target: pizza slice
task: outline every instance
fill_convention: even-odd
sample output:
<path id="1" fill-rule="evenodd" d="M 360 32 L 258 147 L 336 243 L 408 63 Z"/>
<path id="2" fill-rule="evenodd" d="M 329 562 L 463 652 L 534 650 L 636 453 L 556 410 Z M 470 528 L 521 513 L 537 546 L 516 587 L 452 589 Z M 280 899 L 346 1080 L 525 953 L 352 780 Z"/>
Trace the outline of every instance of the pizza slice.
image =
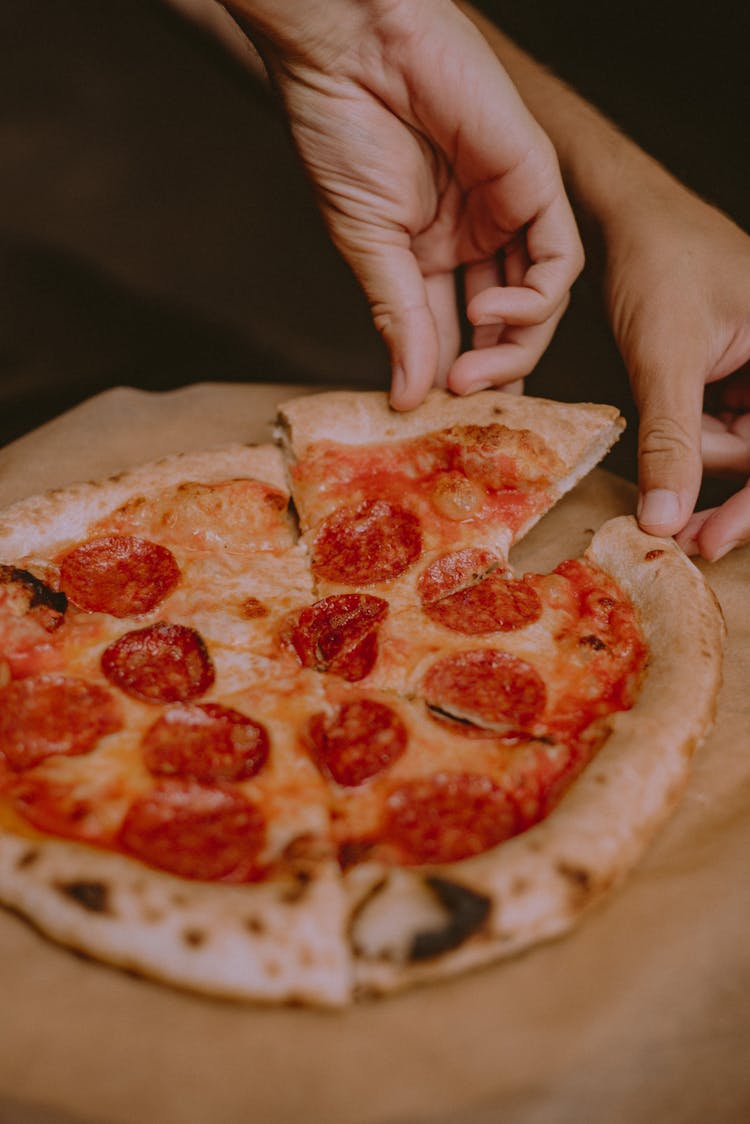
<path id="1" fill-rule="evenodd" d="M 511 546 L 608 451 L 625 425 L 614 408 L 592 405 L 569 405 L 487 391 L 464 399 L 434 389 L 419 411 L 402 415 L 390 410 L 385 394 L 336 392 L 293 400 L 280 408 L 281 433 L 292 462 L 290 471 L 292 492 L 318 593 L 322 596 L 363 588 L 397 606 L 414 600 L 417 563 L 432 562 L 459 543 L 463 549 L 487 550 L 506 560 Z"/>
<path id="2" fill-rule="evenodd" d="M 50 933 L 81 948 L 180 984 L 256 999 L 296 998 L 336 1004 L 349 992 L 343 938 L 344 910 L 325 783 L 297 740 L 297 728 L 323 701 L 321 677 L 303 668 L 284 640 L 285 619 L 313 596 L 304 554 L 293 536 L 279 450 L 238 447 L 211 455 L 172 458 L 100 485 L 83 486 L 14 505 L 0 525 L 2 566 L 0 591 L 0 894 Z"/>
<path id="3" fill-rule="evenodd" d="M 507 731 L 496 747 L 506 760 L 504 765 L 485 738 L 497 728 L 495 706 L 499 703 L 507 722 L 507 687 L 481 677 L 487 667 L 462 665 L 443 683 L 450 700 L 449 721 L 463 721 L 471 743 L 481 747 L 472 769 L 441 766 L 435 774 L 385 790 L 379 808 L 369 808 L 364 842 L 346 873 L 350 904 L 355 990 L 380 993 L 468 969 L 570 930 L 584 912 L 631 869 L 678 800 L 688 776 L 690 758 L 711 725 L 720 679 L 723 622 L 712 594 L 701 575 L 673 542 L 645 536 L 629 516 L 611 520 L 593 537 L 584 565 L 603 575 L 602 592 L 609 599 L 615 582 L 630 605 L 630 624 L 619 611 L 607 635 L 574 628 L 578 643 L 599 659 L 601 640 L 614 655 L 592 675 L 587 661 L 571 664 L 569 638 L 562 637 L 559 659 L 538 662 L 534 682 L 517 683 L 522 702 L 513 712 L 531 719 L 527 731 Z M 504 817 L 495 812 L 499 791 L 507 800 L 505 838 L 499 844 L 491 837 Z M 532 729 L 540 713 L 538 694 L 543 689 L 548 729 Z M 399 863 L 389 854 L 395 843 L 403 853 Z M 632 625 L 642 636 L 641 655 L 633 656 L 639 646 Z"/>
<path id="4" fill-rule="evenodd" d="M 435 389 L 419 412 L 403 415 L 390 410 L 384 394 L 325 394 L 295 400 L 280 407 L 283 437 L 291 458 L 291 485 L 318 599 L 297 618 L 291 637 L 302 664 L 375 687 L 414 691 L 430 654 L 456 645 L 460 635 L 485 644 L 484 638 L 528 628 L 565 585 L 563 579 L 515 578 L 507 566 L 509 548 L 607 452 L 625 424 L 612 407 L 570 405 L 523 398 L 491 391 L 463 399 Z"/>

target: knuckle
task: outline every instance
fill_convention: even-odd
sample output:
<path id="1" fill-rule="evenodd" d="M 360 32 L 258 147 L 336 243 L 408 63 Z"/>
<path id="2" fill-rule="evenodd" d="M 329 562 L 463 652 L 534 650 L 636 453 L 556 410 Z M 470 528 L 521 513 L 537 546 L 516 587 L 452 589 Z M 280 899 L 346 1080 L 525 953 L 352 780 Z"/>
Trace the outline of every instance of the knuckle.
<path id="1" fill-rule="evenodd" d="M 642 426 L 639 443 L 641 456 L 652 460 L 679 455 L 692 456 L 694 449 L 694 442 L 691 434 L 681 422 L 667 415 L 651 418 L 647 425 Z"/>

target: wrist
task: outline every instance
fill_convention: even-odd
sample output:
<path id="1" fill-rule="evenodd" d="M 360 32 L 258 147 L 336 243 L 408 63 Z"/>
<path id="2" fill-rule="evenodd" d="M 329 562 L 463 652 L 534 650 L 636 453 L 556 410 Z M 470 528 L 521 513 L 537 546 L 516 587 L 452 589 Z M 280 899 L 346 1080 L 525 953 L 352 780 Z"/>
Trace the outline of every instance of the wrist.
<path id="1" fill-rule="evenodd" d="M 410 9 L 420 6 L 422 0 L 404 0 L 396 6 L 383 0 L 223 0 L 224 4 L 241 23 L 252 39 L 259 40 L 267 48 L 292 60 L 306 62 L 322 67 L 338 56 L 348 51 L 381 24 L 397 25 L 408 20 Z"/>
<path id="2" fill-rule="evenodd" d="M 608 134 L 599 137 L 596 144 L 587 145 L 586 141 L 579 141 L 580 150 L 572 161 L 567 161 L 568 167 L 563 166 L 575 204 L 589 223 L 594 225 L 605 236 L 622 222 L 623 215 L 635 214 L 644 210 L 644 201 L 649 200 L 649 207 L 674 195 L 677 183 L 666 169 L 608 122 L 602 121 L 602 131 Z"/>

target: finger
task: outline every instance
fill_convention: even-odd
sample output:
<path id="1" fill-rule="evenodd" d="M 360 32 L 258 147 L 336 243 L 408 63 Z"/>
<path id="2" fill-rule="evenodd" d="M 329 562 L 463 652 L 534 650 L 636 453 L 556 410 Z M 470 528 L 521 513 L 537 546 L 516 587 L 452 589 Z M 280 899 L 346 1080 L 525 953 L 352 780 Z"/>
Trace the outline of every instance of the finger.
<path id="1" fill-rule="evenodd" d="M 397 410 L 409 410 L 419 405 L 437 378 L 440 353 L 440 343 L 425 281 L 414 255 L 408 247 L 390 242 L 376 243 L 357 226 L 345 239 L 338 230 L 337 244 L 352 268 L 370 303 L 374 323 L 385 343 L 389 353 L 392 371 L 391 404 Z"/>
<path id="2" fill-rule="evenodd" d="M 480 262 L 473 263 L 465 267 L 464 274 L 464 290 L 467 307 L 477 295 L 487 289 L 500 286 L 503 282 L 503 276 L 498 260 L 493 257 Z M 500 320 L 484 325 L 475 326 L 472 333 L 472 346 L 476 349 L 494 346 L 500 342 L 505 326 L 504 321 Z"/>
<path id="3" fill-rule="evenodd" d="M 693 513 L 686 525 L 675 537 L 676 542 L 687 555 L 695 555 L 700 553 L 698 538 L 700 531 L 706 521 L 716 509 L 708 509 Z"/>
<path id="4" fill-rule="evenodd" d="M 529 265 L 516 283 L 501 291 L 508 299 L 507 304 L 498 293 L 487 307 L 481 302 L 475 315 L 504 315 L 506 309 L 518 307 L 518 315 L 530 315 L 520 295 L 514 293 L 515 288 L 528 289 L 537 323 L 548 317 L 559 304 L 583 268 L 584 256 L 579 234 L 555 164 L 543 168 L 532 158 L 522 163 L 503 177 L 489 181 L 483 191 L 474 193 L 468 200 L 468 215 L 477 246 L 491 246 L 500 229 L 522 231 Z M 522 217 L 520 211 L 514 214 L 508 212 L 508 198 L 538 200 L 540 179 L 548 181 L 547 201 Z M 473 320 L 474 308 L 468 313 Z"/>
<path id="5" fill-rule="evenodd" d="M 710 389 L 710 393 L 718 398 L 723 407 L 737 413 L 750 412 L 750 364 L 745 364 L 734 373 L 717 383 L 713 383 Z"/>
<path id="6" fill-rule="evenodd" d="M 701 448 L 704 467 L 709 473 L 750 475 L 750 415 L 745 415 L 740 419 L 733 420 L 728 427 L 721 424 L 717 419 L 703 420 Z"/>
<path id="7" fill-rule="evenodd" d="M 532 263 L 527 252 L 525 230 L 520 235 L 511 240 L 509 244 L 504 247 L 503 256 L 503 275 L 506 286 L 522 286 Z"/>
<path id="8" fill-rule="evenodd" d="M 506 284 L 511 285 L 520 285 L 530 265 L 526 246 L 525 235 L 514 239 L 504 248 L 503 267 L 503 272 Z M 504 385 L 504 392 L 519 395 L 524 394 L 524 379 L 518 379 Z"/>
<path id="9" fill-rule="evenodd" d="M 568 303 L 567 297 L 550 319 L 543 324 L 528 328 L 508 328 L 504 333 L 501 343 L 495 346 L 470 351 L 460 355 L 453 365 L 448 378 L 448 386 L 457 394 L 468 394 L 488 387 L 507 384 L 523 378 L 531 372 L 548 345 Z"/>
<path id="10" fill-rule="evenodd" d="M 445 386 L 449 370 L 460 350 L 460 331 L 454 274 L 451 272 L 428 276 L 425 280 L 427 298 L 437 333 L 438 347 L 438 359 L 435 383 L 439 386 Z"/>
<path id="11" fill-rule="evenodd" d="M 634 395 L 639 414 L 639 488 L 638 519 L 643 529 L 652 534 L 670 536 L 684 528 L 693 510 L 699 490 L 702 472 L 701 449 L 701 427 L 703 379 L 691 362 L 680 362 L 681 356 L 667 351 L 668 361 L 650 356 L 650 361 L 638 364 L 631 371 Z"/>
<path id="12" fill-rule="evenodd" d="M 515 286 L 507 285 L 487 288 L 470 301 L 467 307 L 467 315 L 472 324 L 476 326 L 490 325 L 505 322 L 515 326 L 535 326 L 549 319 L 559 305 L 561 297 L 556 294 L 554 300 L 545 293 L 526 286 Z"/>
<path id="13" fill-rule="evenodd" d="M 708 512 L 700 526 L 696 527 L 694 535 L 698 553 L 708 561 L 715 562 L 736 547 L 750 542 L 750 483 L 719 507 Z"/>
<path id="14" fill-rule="evenodd" d="M 556 293 L 561 301 L 582 271 L 585 263 L 584 249 L 571 206 L 560 179 L 559 190 L 553 196 L 548 206 L 542 209 L 526 230 L 526 245 L 529 258 L 532 264 L 523 282 L 546 293 L 554 303 Z"/>
<path id="15" fill-rule="evenodd" d="M 524 391 L 525 383 L 524 379 L 518 379 L 510 383 L 506 383 L 503 387 L 503 392 L 518 395 L 523 395 Z"/>

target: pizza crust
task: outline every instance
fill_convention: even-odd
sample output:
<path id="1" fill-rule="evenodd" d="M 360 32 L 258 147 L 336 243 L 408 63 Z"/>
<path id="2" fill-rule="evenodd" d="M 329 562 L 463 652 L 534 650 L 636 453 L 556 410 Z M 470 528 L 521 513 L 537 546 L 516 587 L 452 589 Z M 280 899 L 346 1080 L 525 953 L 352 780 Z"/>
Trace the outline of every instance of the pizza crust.
<path id="1" fill-rule="evenodd" d="M 349 960 L 344 937 L 344 909 L 339 873 L 333 863 L 317 864 L 313 874 L 301 867 L 297 875 L 262 884 L 238 886 L 186 881 L 150 868 L 126 857 L 60 840 L 24 838 L 2 833 L 0 837 L 0 898 L 55 941 L 126 969 L 181 987 L 218 996 L 264 1002 L 301 1002 L 334 1007 L 350 999 Z"/>
<path id="2" fill-rule="evenodd" d="M 373 865 L 353 871 L 348 881 L 355 948 L 355 985 L 360 991 L 383 993 L 487 963 L 568 931 L 591 905 L 633 868 L 655 833 L 677 803 L 689 776 L 690 759 L 711 728 L 721 676 L 721 661 L 725 630 L 720 610 L 701 574 L 671 540 L 658 540 L 641 532 L 632 516 L 608 521 L 594 537 L 585 556 L 612 575 L 635 604 L 650 652 L 647 678 L 633 708 L 610 718 L 611 733 L 605 745 L 550 816 L 537 826 L 492 850 L 450 866 L 395 871 Z M 422 901 L 427 893 L 443 903 L 444 922 L 433 931 L 434 955 L 413 955 L 430 945 L 423 930 L 412 928 L 398 903 L 406 897 Z M 462 930 L 456 916 L 464 902 L 486 902 L 485 912 L 474 908 L 475 927 Z"/>
<path id="3" fill-rule="evenodd" d="M 528 429 L 542 436 L 565 463 L 573 463 L 592 440 L 601 436 L 603 450 L 610 446 L 625 426 L 616 408 L 597 404 L 569 404 L 489 390 L 461 397 L 435 387 L 418 410 L 404 413 L 391 409 L 386 393 L 337 391 L 292 399 L 279 407 L 280 432 L 294 458 L 300 458 L 311 444 L 324 439 L 333 439 L 348 444 L 384 443 L 417 437 L 456 425 L 487 425 L 495 421 L 514 429 Z"/>
<path id="4" fill-rule="evenodd" d="M 68 486 L 18 501 L 3 511 L 0 520 L 0 553 L 6 561 L 44 551 L 66 540 L 85 538 L 89 526 L 111 513 L 115 508 L 136 496 L 193 481 L 206 484 L 245 477 L 262 480 L 288 496 L 285 466 L 279 449 L 272 445 L 252 446 L 233 444 L 213 450 L 171 455 L 99 481 Z"/>

